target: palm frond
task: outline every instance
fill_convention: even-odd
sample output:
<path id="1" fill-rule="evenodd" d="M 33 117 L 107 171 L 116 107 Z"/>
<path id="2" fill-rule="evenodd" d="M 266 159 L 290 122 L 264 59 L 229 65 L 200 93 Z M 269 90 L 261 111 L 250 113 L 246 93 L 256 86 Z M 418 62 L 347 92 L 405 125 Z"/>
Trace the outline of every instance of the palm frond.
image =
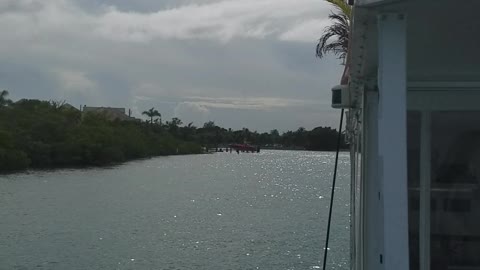
<path id="1" fill-rule="evenodd" d="M 2 90 L 0 93 L 0 106 L 5 106 L 13 103 L 12 102 L 12 101 L 8 99 L 7 98 L 8 94 L 9 96 L 9 92 L 6 90 Z"/>
<path id="2" fill-rule="evenodd" d="M 0 93 L 0 98 L 3 98 L 1 99 L 6 98 L 9 94 L 10 93 L 6 90 L 2 90 Z"/>
<path id="3" fill-rule="evenodd" d="M 316 48 L 316 56 L 320 58 L 324 57 L 326 54 L 331 53 L 337 56 L 340 60 L 345 60 L 348 51 L 349 43 L 350 23 L 351 7 L 346 4 L 343 0 L 325 0 L 328 2 L 336 6 L 338 10 L 337 12 L 333 12 L 329 15 L 329 19 L 333 22 L 331 25 L 324 28 L 322 36 L 320 38 Z"/>
<path id="4" fill-rule="evenodd" d="M 349 19 L 351 19 L 352 12 L 352 8 L 343 0 L 324 0 L 327 2 L 331 4 L 341 11 L 341 13 L 345 14 L 348 18 Z"/>

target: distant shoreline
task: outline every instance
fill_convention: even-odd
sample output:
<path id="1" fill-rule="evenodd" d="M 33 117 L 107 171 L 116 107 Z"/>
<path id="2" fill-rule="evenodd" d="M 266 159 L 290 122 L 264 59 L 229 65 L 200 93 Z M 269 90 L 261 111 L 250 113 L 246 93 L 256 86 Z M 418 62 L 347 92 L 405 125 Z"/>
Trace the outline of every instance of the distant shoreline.
<path id="1" fill-rule="evenodd" d="M 63 101 L 45 101 L 33 99 L 21 99 L 15 102 L 7 99 L 8 91 L 2 91 L 0 98 L 0 172 L 13 172 L 31 169 L 42 169 L 96 167 L 109 166 L 135 160 L 152 157 L 191 154 L 202 154 L 205 149 L 234 148 L 240 151 L 257 151 L 259 146 L 262 150 L 311 151 L 333 151 L 337 148 L 338 132 L 330 127 L 318 127 L 309 131 L 301 127 L 294 131 L 288 131 L 281 134 L 276 129 L 261 133 L 244 128 L 238 130 L 226 129 L 218 126 L 212 121 L 207 122 L 201 127 L 196 127 L 191 123 L 185 124 L 176 117 L 163 122 L 158 110 L 152 108 L 141 113 L 149 118 L 143 120 L 131 116 L 131 109 L 112 107 L 73 106 Z M 342 149 L 347 147 L 342 139 Z"/>
<path id="2" fill-rule="evenodd" d="M 189 156 L 205 155 L 214 154 L 231 154 L 226 152 L 202 152 L 204 153 L 184 154 L 160 155 L 148 157 L 132 159 L 119 162 L 100 165 L 84 165 L 62 166 L 40 167 L 32 167 L 18 170 L 0 171 L 0 176 L 5 176 L 9 175 L 22 174 L 33 172 L 52 172 L 66 170 L 94 169 L 104 169 L 113 168 L 135 162 L 145 161 L 157 158 L 166 157 Z M 292 149 L 280 149 L 262 149 L 261 150 L 276 151 L 280 151 L 317 152 L 324 152 L 333 153 L 336 151 L 320 150 Z M 348 149 L 344 149 L 339 152 L 342 153 L 347 153 L 350 151 Z M 258 153 L 239 153 L 245 155 L 254 155 Z"/>

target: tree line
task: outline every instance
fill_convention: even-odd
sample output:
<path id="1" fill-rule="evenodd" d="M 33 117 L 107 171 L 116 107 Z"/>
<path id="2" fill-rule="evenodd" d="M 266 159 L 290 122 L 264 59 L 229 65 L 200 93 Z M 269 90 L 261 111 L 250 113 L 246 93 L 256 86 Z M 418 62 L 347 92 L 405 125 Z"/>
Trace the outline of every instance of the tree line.
<path id="1" fill-rule="evenodd" d="M 268 132 L 264 132 L 260 133 L 256 131 L 251 131 L 247 128 L 236 130 L 228 129 L 217 126 L 213 121 L 205 123 L 202 127 L 197 128 L 191 124 L 183 127 L 179 127 L 177 133 L 181 138 L 188 141 L 192 140 L 205 146 L 212 148 L 225 146 L 231 143 L 247 143 L 259 146 L 264 149 L 288 149 L 305 150 L 332 151 L 336 150 L 338 135 L 337 130 L 327 127 L 318 127 L 309 131 L 302 127 L 299 128 L 295 131 L 289 131 L 281 133 L 275 129 Z M 345 141 L 342 134 L 342 149 L 349 147 L 343 142 Z"/>
<path id="2" fill-rule="evenodd" d="M 200 145 L 191 141 L 187 142 L 156 126 L 148 123 L 129 121 L 111 121 L 105 115 L 94 113 L 83 114 L 77 109 L 67 106 L 61 102 L 34 100 L 21 100 L 14 103 L 7 99 L 8 92 L 4 91 L 0 93 L 0 171 L 19 170 L 29 168 L 73 167 L 78 166 L 99 166 L 117 163 L 129 160 L 163 155 L 186 154 L 198 154 L 203 152 Z"/>
<path id="3" fill-rule="evenodd" d="M 328 151 L 336 148 L 337 131 L 328 127 L 319 127 L 309 131 L 302 128 L 280 134 L 277 130 L 261 133 L 247 129 L 236 130 L 221 128 L 211 121 L 206 123 L 201 127 L 195 127 L 193 123 L 185 124 L 177 118 L 162 122 L 160 113 L 154 108 L 143 112 L 149 119 L 145 121 L 129 121 L 113 120 L 100 113 L 84 113 L 62 102 L 23 99 L 16 102 L 9 100 L 7 91 L 1 91 L 0 96 L 0 171 L 22 170 L 28 168 L 46 168 L 108 165 L 134 159 L 165 155 L 188 154 L 200 154 L 207 148 L 221 147 L 233 143 L 248 143 L 267 148 L 321 150 Z"/>
<path id="4" fill-rule="evenodd" d="M 288 131 L 281 134 L 278 130 L 274 129 L 269 132 L 260 133 L 256 131 L 251 131 L 247 128 L 236 130 L 228 129 L 218 126 L 212 121 L 205 122 L 202 127 L 195 127 L 192 122 L 182 126 L 184 123 L 179 119 L 175 117 L 163 124 L 161 115 L 154 107 L 142 113 L 148 117 L 151 124 L 166 130 L 171 134 L 180 139 L 197 143 L 207 148 L 211 148 L 228 147 L 228 144 L 236 143 L 241 144 L 246 143 L 259 146 L 262 148 L 275 149 L 290 149 L 305 150 L 332 151 L 336 150 L 338 135 L 337 130 L 329 127 L 317 127 L 309 131 L 302 127 L 299 128 L 295 131 Z M 345 141 L 344 135 L 342 133 L 341 145 L 341 149 L 347 149 L 348 147 Z"/>

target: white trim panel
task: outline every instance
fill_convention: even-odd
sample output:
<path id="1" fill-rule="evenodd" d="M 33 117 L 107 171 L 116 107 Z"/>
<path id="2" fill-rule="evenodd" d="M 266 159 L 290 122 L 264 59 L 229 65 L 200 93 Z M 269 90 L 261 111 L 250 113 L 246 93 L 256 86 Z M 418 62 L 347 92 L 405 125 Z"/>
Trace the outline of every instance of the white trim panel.
<path id="1" fill-rule="evenodd" d="M 384 269 L 393 270 L 409 270 L 408 219 L 407 165 L 407 121 L 406 117 L 407 109 L 407 53 L 406 38 L 407 34 L 406 19 L 403 14 L 391 13 L 378 15 L 379 51 L 379 62 L 378 75 L 379 95 L 378 124 L 379 178 L 382 184 L 383 216 L 383 243 L 384 251 L 381 255 Z"/>
<path id="2" fill-rule="evenodd" d="M 420 270 L 430 270 L 430 218 L 431 214 L 430 210 L 431 200 L 430 185 L 431 187 L 431 112 L 421 112 L 420 153 L 420 191 L 419 226 L 419 239 L 420 257 L 419 255 L 420 263 Z"/>

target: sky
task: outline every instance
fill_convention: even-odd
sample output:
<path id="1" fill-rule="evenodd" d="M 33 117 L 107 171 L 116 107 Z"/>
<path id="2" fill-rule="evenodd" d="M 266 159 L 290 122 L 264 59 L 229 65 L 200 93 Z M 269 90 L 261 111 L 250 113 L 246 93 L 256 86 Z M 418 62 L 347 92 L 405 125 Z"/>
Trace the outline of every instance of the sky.
<path id="1" fill-rule="evenodd" d="M 161 113 L 164 121 L 176 116 L 186 123 L 193 122 L 197 127 L 209 120 L 220 126 L 237 129 L 244 127 L 262 132 L 277 129 L 281 131 L 292 130 L 302 127 L 309 129 L 319 126 L 337 126 L 339 112 L 330 107 L 330 89 L 339 82 L 343 69 L 339 60 L 332 56 L 319 60 L 315 55 L 315 47 L 322 30 L 329 22 L 327 17 L 332 8 L 321 0 L 85 0 L 0 0 L 0 89 L 8 90 L 13 101 L 22 98 L 65 101 L 77 107 L 84 105 L 91 106 L 122 107 L 132 110 L 134 116 L 141 117 L 141 112 L 154 107 Z"/>

